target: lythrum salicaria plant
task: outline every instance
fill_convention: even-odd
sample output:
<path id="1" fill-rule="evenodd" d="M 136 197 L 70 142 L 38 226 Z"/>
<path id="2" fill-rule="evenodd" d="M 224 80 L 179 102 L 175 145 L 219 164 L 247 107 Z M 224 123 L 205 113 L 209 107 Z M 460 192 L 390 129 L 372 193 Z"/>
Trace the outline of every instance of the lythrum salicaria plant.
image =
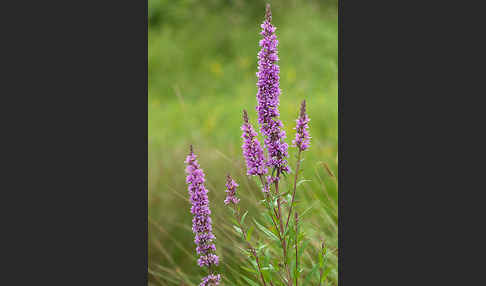
<path id="1" fill-rule="evenodd" d="M 216 249 L 213 241 L 215 237 L 212 232 L 212 223 L 210 215 L 211 213 L 209 206 L 208 191 L 204 185 L 205 179 L 205 175 L 199 164 L 193 151 L 192 145 L 190 146 L 190 152 L 185 161 L 187 165 L 186 170 L 187 175 L 186 180 L 192 206 L 191 208 L 191 212 L 194 216 L 192 229 L 195 236 L 195 241 L 197 254 L 200 255 L 198 262 L 199 267 L 208 267 L 208 276 L 204 277 L 199 286 L 209 286 L 218 285 L 221 278 L 219 274 L 213 274 L 213 266 L 218 265 L 220 259 L 213 253 Z"/>
<path id="2" fill-rule="evenodd" d="M 259 44 L 261 48 L 258 54 L 258 63 L 256 105 L 257 120 L 264 145 L 259 144 L 258 133 L 250 122 L 247 110 L 243 110 L 242 139 L 242 152 L 246 165 L 246 173 L 250 178 L 254 178 L 262 191 L 262 204 L 264 209 L 260 220 L 253 218 L 253 223 L 261 232 L 256 241 L 250 236 L 254 226 L 244 222 L 249 212 L 241 209 L 237 191 L 238 185 L 229 173 L 226 177 L 226 196 L 224 203 L 233 213 L 233 227 L 246 247 L 243 251 L 247 256 L 254 269 L 250 269 L 255 275 L 254 280 L 242 275 L 247 283 L 255 286 L 255 280 L 264 286 L 289 286 L 309 283 L 310 274 L 303 280 L 304 267 L 299 263 L 305 246 L 305 234 L 301 229 L 302 220 L 295 208 L 297 188 L 302 161 L 302 154 L 310 147 L 309 120 L 305 99 L 301 102 L 295 126 L 295 138 L 291 145 L 296 148 L 296 159 L 295 172 L 288 165 L 288 145 L 285 141 L 286 136 L 278 109 L 280 100 L 279 73 L 276 28 L 271 24 L 272 16 L 269 5 L 267 5 L 264 21 L 261 25 L 262 38 Z M 208 274 L 200 285 L 218 285 L 221 279 L 220 274 L 215 274 L 212 266 L 218 265 L 218 258 L 215 254 L 214 236 L 212 230 L 207 190 L 204 186 L 204 174 L 198 163 L 191 146 L 191 151 L 186 160 L 187 166 L 187 179 L 192 206 L 191 211 L 194 215 L 193 231 L 196 235 L 197 254 L 201 256 L 198 261 L 200 267 L 208 267 Z M 307 274 L 316 272 L 320 275 L 318 283 L 313 285 L 322 285 L 328 272 L 324 271 L 326 254 L 325 244 L 323 242 L 321 250 L 317 256 L 319 260 Z M 287 192 L 281 192 L 282 177 L 289 180 Z M 293 173 L 293 179 L 288 175 Z"/>

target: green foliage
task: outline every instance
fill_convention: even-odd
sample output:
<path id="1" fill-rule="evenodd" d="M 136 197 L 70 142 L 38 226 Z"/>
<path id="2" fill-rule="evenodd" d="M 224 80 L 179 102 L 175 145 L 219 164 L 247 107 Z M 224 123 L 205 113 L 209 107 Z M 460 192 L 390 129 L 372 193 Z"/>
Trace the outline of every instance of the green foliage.
<path id="1" fill-rule="evenodd" d="M 241 150 L 241 110 L 248 109 L 250 120 L 255 126 L 256 62 L 259 37 L 259 26 L 263 17 L 264 1 L 213 0 L 205 1 L 183 0 L 149 0 L 149 156 L 149 285 L 198 285 L 205 271 L 196 265 L 194 238 L 191 228 L 191 217 L 183 163 L 189 144 L 193 144 L 201 165 L 206 174 L 217 252 L 221 261 L 218 271 L 223 277 L 222 285 L 260 285 L 259 277 L 255 275 L 255 262 L 245 242 L 252 242 L 260 256 L 265 279 L 279 282 L 282 269 L 281 251 L 276 230 L 272 223 L 273 214 L 260 202 L 264 199 L 258 181 L 247 177 Z M 301 277 L 298 285 L 311 285 L 321 278 L 329 285 L 337 285 L 337 198 L 337 53 L 337 10 L 334 1 L 271 1 L 274 23 L 277 27 L 281 73 L 282 92 L 280 110 L 289 145 L 295 134 L 294 127 L 301 99 L 306 99 L 310 118 L 311 148 L 303 154 L 303 171 L 298 184 L 295 209 L 300 213 L 299 234 L 295 233 L 292 217 L 286 234 L 290 243 L 298 239 Z M 240 186 L 237 191 L 241 201 L 242 224 L 247 232 L 243 240 L 231 213 L 223 204 L 225 176 L 228 171 Z M 293 179 L 292 173 L 282 180 L 281 200 L 290 201 Z M 290 267 L 295 262 L 295 250 L 287 244 Z M 295 171 L 295 148 L 290 148 L 289 162 Z M 321 243 L 325 239 L 327 247 L 325 258 L 321 251 Z M 283 208 L 286 215 L 287 204 Z"/>
<path id="2" fill-rule="evenodd" d="M 272 231 L 268 229 L 259 223 L 255 220 L 254 221 L 255 223 L 260 230 L 272 240 L 274 241 L 278 241 L 279 239 L 276 234 Z"/>

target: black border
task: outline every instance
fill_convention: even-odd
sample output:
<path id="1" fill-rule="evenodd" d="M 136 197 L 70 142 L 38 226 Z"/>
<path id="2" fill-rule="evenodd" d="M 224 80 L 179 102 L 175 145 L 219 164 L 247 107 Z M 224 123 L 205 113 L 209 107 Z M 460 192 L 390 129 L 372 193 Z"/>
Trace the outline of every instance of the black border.
<path id="1" fill-rule="evenodd" d="M 0 285 L 23 284 L 32 284 L 67 285 L 147 285 L 148 241 L 147 195 L 148 183 L 148 104 L 148 1 L 88 1 L 72 3 L 59 2 L 25 3 L 3 9 L 12 19 L 3 19 L 10 24 L 2 41 L 9 50 L 4 54 L 8 58 L 2 67 L 8 71 L 2 83 L 3 105 L 10 113 L 4 113 L 9 130 L 2 131 L 3 143 L 11 143 L 2 149 L 8 153 L 1 158 L 7 169 L 2 178 L 3 188 L 7 197 L 2 198 L 3 218 L 8 221 L 2 230 L 3 259 L 8 262 L 1 279 Z"/>

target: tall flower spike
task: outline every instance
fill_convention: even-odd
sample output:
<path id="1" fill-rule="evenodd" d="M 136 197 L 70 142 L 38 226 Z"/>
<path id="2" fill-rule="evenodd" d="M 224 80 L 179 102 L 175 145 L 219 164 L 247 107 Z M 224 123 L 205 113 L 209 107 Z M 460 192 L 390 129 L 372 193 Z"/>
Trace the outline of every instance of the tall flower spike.
<path id="1" fill-rule="evenodd" d="M 305 150 L 309 147 L 310 143 L 310 138 L 308 130 L 308 123 L 310 120 L 306 113 L 306 104 L 305 100 L 303 100 L 301 106 L 299 118 L 296 121 L 297 123 L 295 128 L 296 132 L 296 136 L 294 140 L 292 141 L 293 145 L 297 147 L 300 151 L 304 151 Z"/>
<path id="2" fill-rule="evenodd" d="M 275 63 L 278 61 L 277 50 L 278 41 L 275 34 L 276 29 L 271 23 L 272 17 L 269 4 L 267 4 L 265 19 L 261 27 L 262 29 L 261 34 L 263 38 L 260 42 L 261 49 L 258 54 L 258 70 L 257 74 L 258 80 L 257 105 L 258 121 L 260 125 L 260 129 L 264 137 L 264 142 L 268 152 L 268 157 L 267 166 L 272 167 L 280 172 L 289 172 L 288 164 L 286 159 L 288 156 L 288 144 L 283 141 L 287 134 L 282 130 L 283 125 L 279 119 L 279 111 L 278 111 L 280 91 L 279 84 L 279 66 Z"/>
<path id="3" fill-rule="evenodd" d="M 246 161 L 247 167 L 247 175 L 262 175 L 267 173 L 267 169 L 265 165 L 264 156 L 263 150 L 257 138 L 256 139 L 257 134 L 252 126 L 249 122 L 248 117 L 246 110 L 243 110 L 243 124 L 241 128 L 243 132 L 242 136 L 243 140 L 242 150 Z"/>
<path id="4" fill-rule="evenodd" d="M 240 200 L 236 197 L 236 189 L 239 185 L 234 181 L 230 175 L 229 173 L 227 176 L 226 188 L 228 188 L 224 191 L 227 193 L 226 199 L 224 201 L 225 205 L 227 205 L 230 203 L 234 204 L 234 205 L 238 204 Z"/>
<path id="5" fill-rule="evenodd" d="M 188 185 L 188 189 L 192 206 L 191 208 L 191 212 L 194 216 L 192 229 L 195 236 L 196 251 L 200 257 L 198 260 L 198 264 L 201 268 L 207 266 L 209 270 L 212 265 L 218 265 L 220 259 L 213 253 L 216 249 L 213 241 L 215 237 L 212 232 L 212 225 L 210 216 L 211 212 L 209 207 L 208 192 L 204 185 L 205 179 L 205 175 L 199 164 L 193 151 L 192 145 L 190 146 L 190 152 L 185 161 L 187 165 L 186 170 L 186 182 Z M 206 277 L 200 285 L 218 285 L 219 282 L 213 282 L 213 284 L 207 284 L 206 282 L 213 273 L 210 273 L 210 276 Z"/>

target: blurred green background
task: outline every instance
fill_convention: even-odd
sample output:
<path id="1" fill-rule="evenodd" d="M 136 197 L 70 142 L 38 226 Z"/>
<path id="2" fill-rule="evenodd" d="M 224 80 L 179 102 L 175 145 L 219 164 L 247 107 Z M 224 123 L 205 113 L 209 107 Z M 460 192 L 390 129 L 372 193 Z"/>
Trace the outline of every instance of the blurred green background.
<path id="1" fill-rule="evenodd" d="M 256 201 L 262 196 L 252 179 L 247 177 L 241 150 L 241 113 L 244 108 L 248 110 L 250 119 L 256 126 L 256 83 L 257 57 L 260 27 L 265 11 L 265 1 L 219 0 L 149 0 L 149 46 L 148 57 L 149 79 L 148 119 L 149 163 L 149 285 L 197 285 L 203 272 L 196 264 L 195 252 L 183 162 L 188 152 L 189 144 L 193 144 L 201 165 L 206 174 L 218 252 L 223 262 L 219 269 L 225 278 L 223 285 L 247 285 L 237 274 L 246 272 L 239 266 L 246 262 L 236 247 L 239 243 L 227 217 L 231 214 L 223 206 L 225 174 L 230 172 L 241 186 L 239 190 L 243 205 L 257 218 L 260 207 Z M 306 99 L 310 118 L 311 148 L 305 154 L 303 178 L 311 180 L 303 184 L 297 195 L 299 212 L 312 207 L 308 213 L 306 231 L 312 246 L 317 248 L 323 238 L 334 252 L 330 264 L 329 285 L 337 285 L 337 180 L 326 171 L 325 163 L 337 177 L 337 148 L 338 38 L 337 1 L 270 1 L 279 44 L 281 86 L 280 111 L 289 144 L 295 135 L 294 128 L 301 100 Z M 295 168 L 295 149 L 290 147 L 289 163 Z M 310 268 L 314 249 L 310 248 L 306 260 Z"/>

